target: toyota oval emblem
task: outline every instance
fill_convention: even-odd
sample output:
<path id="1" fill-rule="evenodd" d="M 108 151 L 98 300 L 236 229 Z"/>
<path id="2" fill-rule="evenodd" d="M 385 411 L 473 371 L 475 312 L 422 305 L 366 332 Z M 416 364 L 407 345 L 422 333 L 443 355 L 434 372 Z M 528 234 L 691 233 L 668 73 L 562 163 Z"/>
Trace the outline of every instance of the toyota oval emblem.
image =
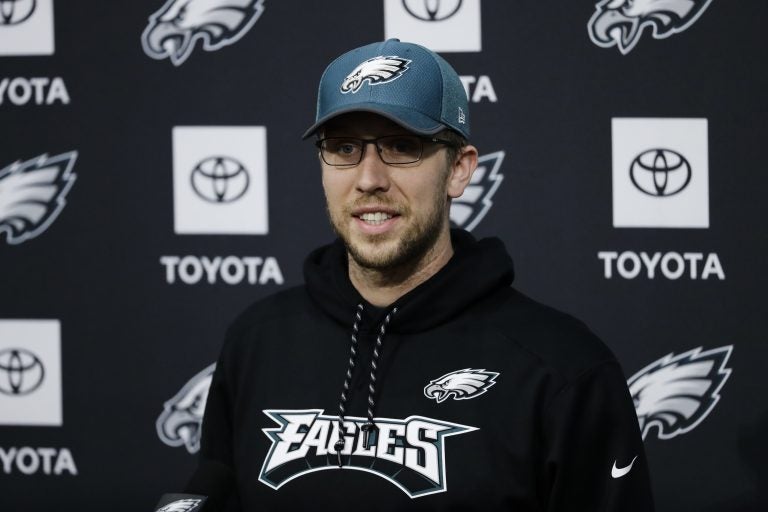
<path id="1" fill-rule="evenodd" d="M 630 177 L 632 182 L 637 189 L 646 194 L 658 197 L 664 197 L 676 194 L 685 189 L 690 182 L 692 175 L 691 167 L 687 159 L 679 153 L 671 149 L 655 148 L 639 154 L 632 162 L 630 168 Z"/>
<path id="2" fill-rule="evenodd" d="M 249 185 L 249 175 L 243 164 L 233 158 L 224 156 L 213 156 L 200 161 L 194 168 L 191 175 L 191 184 L 193 189 L 198 196 L 207 201 L 217 203 L 227 203 L 235 201 L 245 194 Z"/>
<path id="3" fill-rule="evenodd" d="M 42 385 L 45 375 L 44 367 L 40 359 L 33 353 L 27 350 L 19 348 L 11 348 L 0 351 L 0 393 L 16 396 L 29 394 L 35 391 Z"/>
<path id="4" fill-rule="evenodd" d="M 451 17 L 458 12 L 462 5 L 462 0 L 402 0 L 402 4 L 406 11 L 414 17 L 424 21 L 428 21 L 432 22 L 445 20 Z"/>
<path id="5" fill-rule="evenodd" d="M 17 25 L 22 23 L 31 17 L 36 8 L 37 0 L 0 0 L 0 26 L 7 25 Z"/>

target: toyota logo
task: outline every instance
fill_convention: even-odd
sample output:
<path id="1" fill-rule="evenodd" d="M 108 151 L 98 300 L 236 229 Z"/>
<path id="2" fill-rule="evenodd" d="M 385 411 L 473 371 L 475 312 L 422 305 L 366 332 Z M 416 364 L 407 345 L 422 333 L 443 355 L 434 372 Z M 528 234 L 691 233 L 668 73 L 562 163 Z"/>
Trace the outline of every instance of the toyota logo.
<path id="1" fill-rule="evenodd" d="M 196 194 L 204 200 L 215 203 L 227 203 L 235 201 L 244 195 L 248 188 L 250 179 L 247 171 L 243 164 L 232 158 L 224 156 L 213 156 L 200 161 L 194 168 L 191 175 L 191 185 Z"/>
<path id="2" fill-rule="evenodd" d="M 692 177 L 691 166 L 685 157 L 676 151 L 668 149 L 654 148 L 639 154 L 632 162 L 630 168 L 630 178 L 635 187 L 642 192 L 651 196 L 662 197 L 670 196 L 678 193 L 687 187 Z"/>
<path id="3" fill-rule="evenodd" d="M 37 0 L 0 0 L 0 26 L 6 25 L 17 25 L 22 23 L 31 17 L 36 8 Z"/>
<path id="4" fill-rule="evenodd" d="M 403 6 L 409 14 L 423 21 L 441 21 L 450 18 L 461 8 L 463 0 L 402 0 Z"/>
<path id="5" fill-rule="evenodd" d="M 11 348 L 0 351 L 0 393 L 14 396 L 30 394 L 41 386 L 44 380 L 45 372 L 42 362 L 36 355 L 31 352 L 24 349 L 16 348 Z"/>

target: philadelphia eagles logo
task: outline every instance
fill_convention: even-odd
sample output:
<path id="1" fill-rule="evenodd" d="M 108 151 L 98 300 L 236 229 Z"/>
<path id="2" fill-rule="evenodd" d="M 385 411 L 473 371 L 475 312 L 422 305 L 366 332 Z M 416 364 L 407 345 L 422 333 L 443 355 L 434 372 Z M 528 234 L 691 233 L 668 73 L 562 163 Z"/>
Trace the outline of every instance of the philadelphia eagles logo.
<path id="1" fill-rule="evenodd" d="M 628 380 L 629 391 L 634 401 L 643 439 L 648 435 L 652 428 L 656 426 L 658 438 L 669 439 L 692 430 L 706 418 L 720 399 L 719 392 L 731 373 L 731 369 L 725 367 L 732 351 L 733 346 L 729 345 L 703 352 L 700 347 L 676 356 L 672 352 L 639 371 Z"/>
<path id="2" fill-rule="evenodd" d="M 439 403 L 443 402 L 450 397 L 456 400 L 465 400 L 475 398 L 485 393 L 488 389 L 494 385 L 499 373 L 488 371 L 484 369 L 473 369 L 468 368 L 452 372 L 430 382 L 424 389 L 424 394 L 427 398 L 434 399 Z"/>
<path id="3" fill-rule="evenodd" d="M 192 512 L 200 508 L 198 507 L 203 503 L 204 499 L 180 499 L 182 500 L 177 500 L 166 505 L 157 510 L 156 512 Z"/>
<path id="4" fill-rule="evenodd" d="M 169 58 L 175 66 L 181 65 L 191 54 L 198 40 L 202 41 L 202 46 L 205 51 L 216 51 L 241 39 L 253 26 L 264 10 L 264 0 L 169 0 L 164 6 L 150 16 L 149 23 L 143 32 L 141 39 L 144 50 L 147 55 L 157 60 Z"/>
<path id="5" fill-rule="evenodd" d="M 66 204 L 66 197 L 77 176 L 72 171 L 78 153 L 73 151 L 50 157 L 46 154 L 24 162 L 19 161 L 0 170 L 0 233 L 5 232 L 7 243 L 16 245 L 37 236 L 46 230 L 58 216 Z"/>
<path id="6" fill-rule="evenodd" d="M 164 410 L 156 421 L 156 429 L 159 437 L 165 444 L 175 447 L 184 445 L 189 453 L 193 454 L 198 452 L 200 448 L 200 432 L 205 408 L 215 366 L 215 362 L 197 374 L 188 381 L 175 396 L 164 403 Z"/>
<path id="7" fill-rule="evenodd" d="M 620 52 L 625 55 L 633 49 L 639 40 L 645 27 L 651 27 L 652 35 L 655 39 L 663 39 L 685 30 L 696 21 L 709 5 L 712 0 L 603 0 L 596 5 L 596 11 L 588 22 L 588 31 L 591 39 L 596 45 L 606 48 L 617 46 Z"/>
<path id="8" fill-rule="evenodd" d="M 469 184 L 465 189 L 463 195 L 452 200 L 450 208 L 450 220 L 453 226 L 472 231 L 482 220 L 493 204 L 492 199 L 503 179 L 503 175 L 499 172 L 505 154 L 502 150 L 490 154 L 481 156 L 478 160 L 478 164 Z"/>
<path id="9" fill-rule="evenodd" d="M 404 419 L 374 418 L 375 428 L 372 445 L 365 447 L 364 440 L 368 434 L 360 428 L 367 422 L 367 418 L 345 417 L 343 424 L 344 449 L 340 452 L 343 470 L 364 471 L 384 478 L 398 487 L 412 499 L 447 490 L 445 438 L 478 430 L 474 427 L 418 416 L 411 416 Z M 266 410 L 262 411 L 279 426 L 262 430 L 271 442 L 271 446 L 262 466 L 259 481 L 276 490 L 292 480 L 306 474 L 326 470 L 340 470 L 335 445 L 339 438 L 339 416 L 324 415 L 322 409 L 300 410 Z"/>
<path id="10" fill-rule="evenodd" d="M 401 76 L 409 69 L 408 64 L 412 61 L 395 56 L 378 56 L 367 60 L 356 67 L 343 81 L 340 89 L 343 94 L 350 93 L 356 93 L 361 87 L 366 80 L 371 85 L 377 85 L 393 81 Z"/>

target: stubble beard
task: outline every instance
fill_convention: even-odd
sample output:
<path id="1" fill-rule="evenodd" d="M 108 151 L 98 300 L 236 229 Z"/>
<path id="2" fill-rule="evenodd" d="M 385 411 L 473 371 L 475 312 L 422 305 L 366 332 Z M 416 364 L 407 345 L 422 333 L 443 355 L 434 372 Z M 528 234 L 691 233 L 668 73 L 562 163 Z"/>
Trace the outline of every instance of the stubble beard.
<path id="1" fill-rule="evenodd" d="M 393 235 L 389 233 L 374 235 L 363 235 L 364 241 L 358 242 L 353 239 L 349 225 L 352 209 L 362 204 L 371 203 L 388 207 L 392 203 L 381 197 L 374 200 L 359 201 L 359 204 L 343 208 L 337 218 L 328 205 L 326 206 L 333 229 L 344 243 L 350 256 L 359 267 L 369 270 L 395 272 L 417 266 L 436 244 L 442 232 L 448 206 L 445 193 L 440 193 L 425 217 L 414 221 L 398 239 L 393 239 Z M 400 212 L 404 218 L 410 218 L 410 209 Z"/>

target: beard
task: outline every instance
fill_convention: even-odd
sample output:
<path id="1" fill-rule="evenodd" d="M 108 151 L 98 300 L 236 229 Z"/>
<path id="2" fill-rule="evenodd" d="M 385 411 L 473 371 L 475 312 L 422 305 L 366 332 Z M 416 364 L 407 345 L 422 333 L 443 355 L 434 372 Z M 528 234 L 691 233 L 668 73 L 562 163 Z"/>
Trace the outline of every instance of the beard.
<path id="1" fill-rule="evenodd" d="M 343 241 L 349 254 L 358 266 L 367 269 L 380 271 L 385 270 L 393 271 L 417 265 L 435 245 L 443 230 L 447 217 L 448 203 L 446 189 L 437 194 L 431 208 L 420 218 L 414 218 L 410 209 L 400 207 L 384 196 L 370 196 L 360 199 L 353 204 L 342 209 L 335 215 L 327 203 L 326 208 L 334 231 Z M 370 235 L 353 234 L 350 226 L 351 212 L 354 208 L 372 204 L 395 208 L 403 219 L 409 219 L 410 223 L 400 235 L 389 233 Z"/>

